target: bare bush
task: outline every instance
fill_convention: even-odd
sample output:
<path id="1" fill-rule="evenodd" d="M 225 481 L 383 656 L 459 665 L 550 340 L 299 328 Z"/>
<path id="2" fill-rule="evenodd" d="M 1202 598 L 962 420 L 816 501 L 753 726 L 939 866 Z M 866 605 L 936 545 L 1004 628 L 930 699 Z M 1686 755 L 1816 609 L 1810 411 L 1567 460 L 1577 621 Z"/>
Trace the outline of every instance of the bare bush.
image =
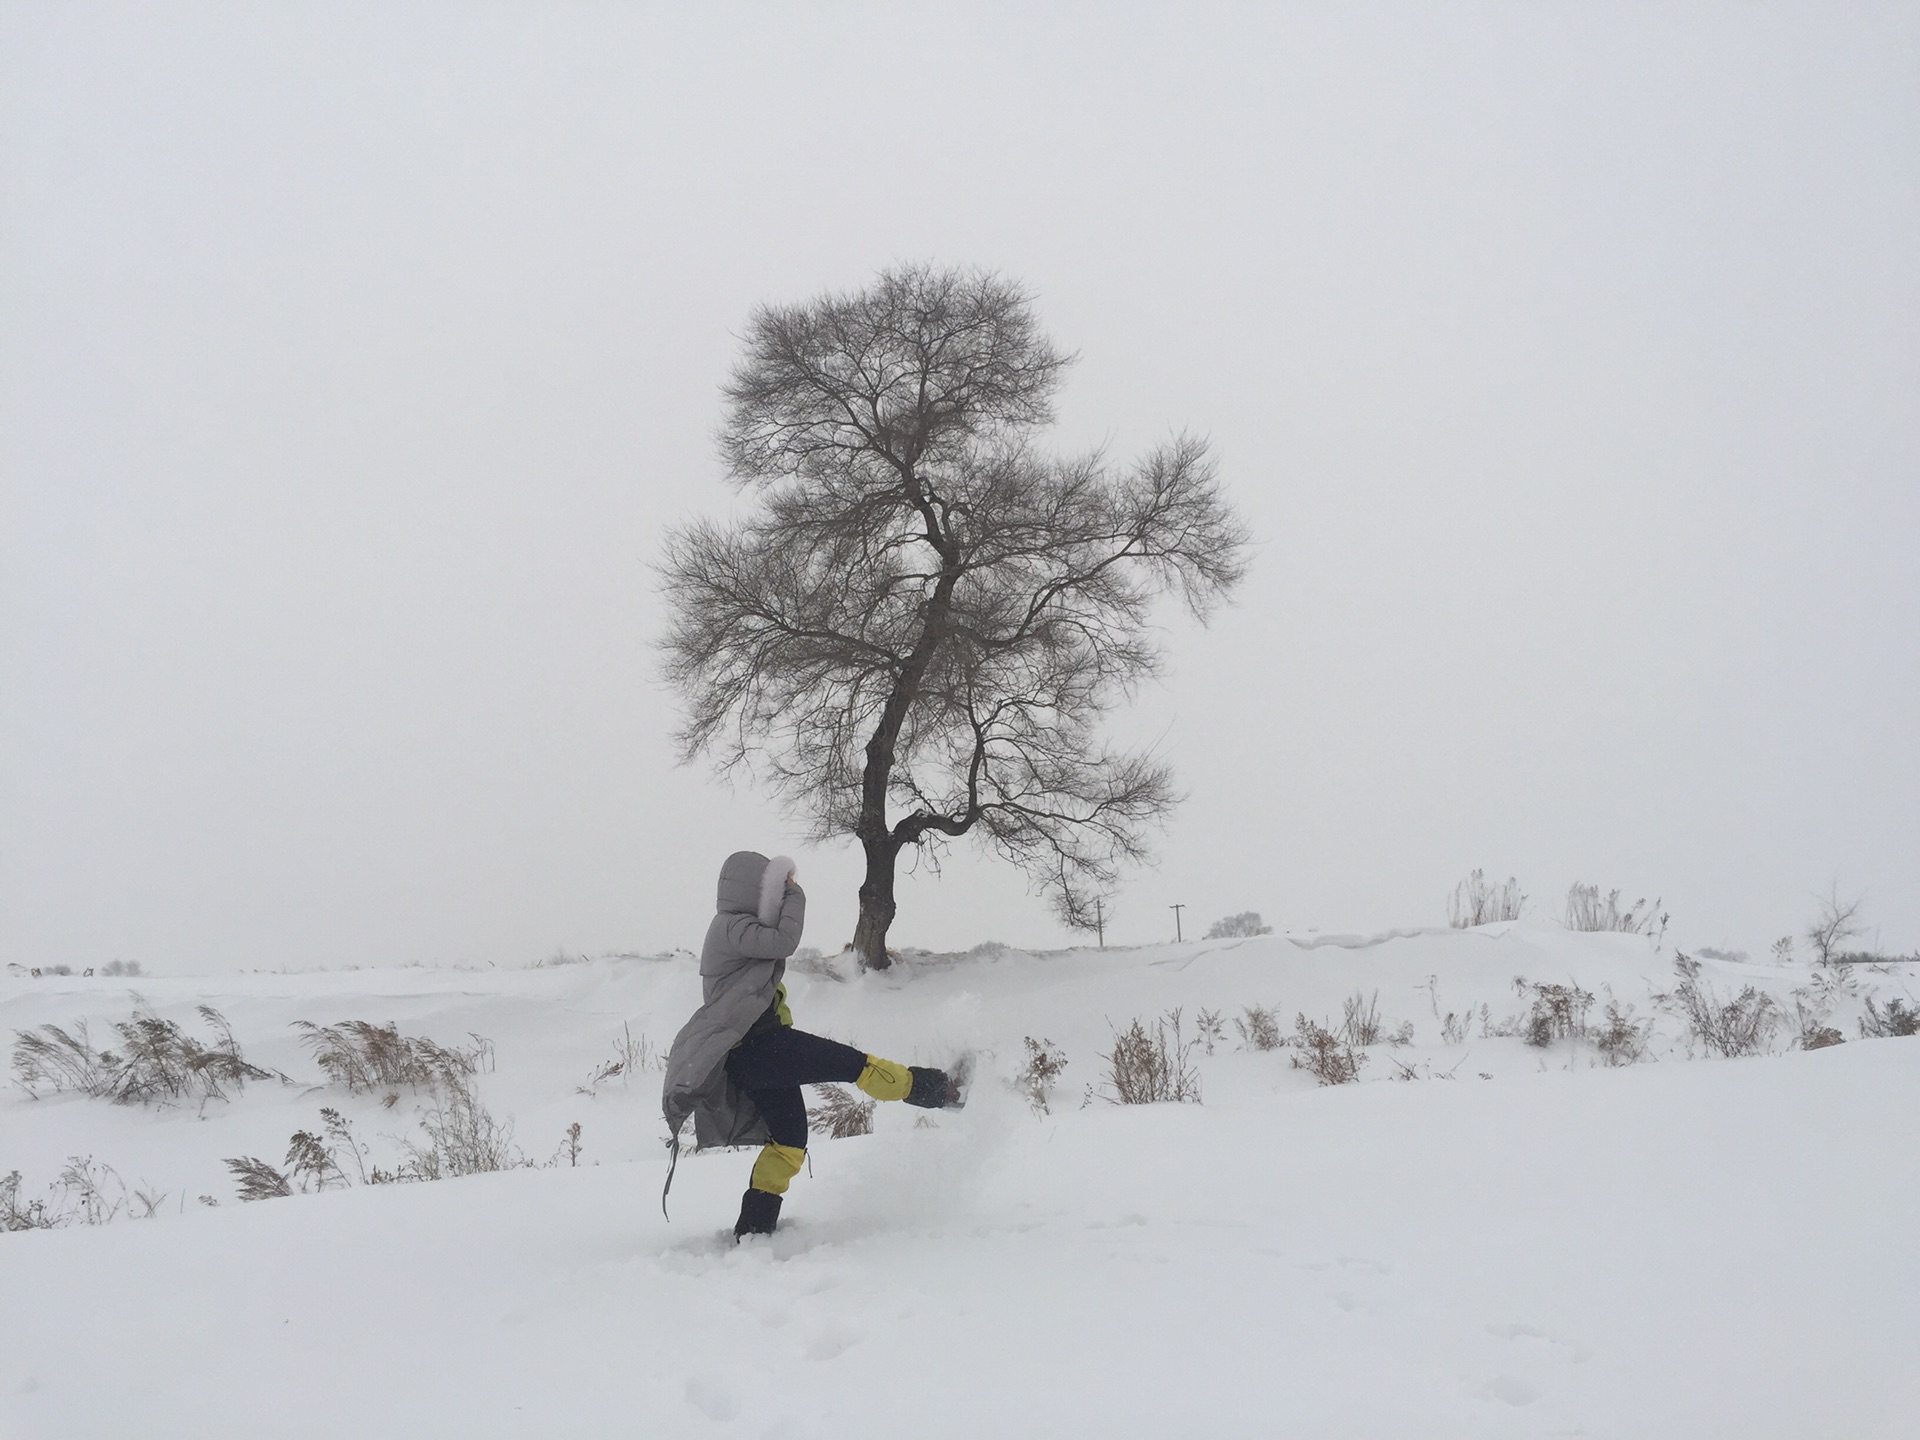
<path id="1" fill-rule="evenodd" d="M 1611 890 L 1603 899 L 1597 886 L 1575 882 L 1570 888 L 1566 903 L 1565 924 L 1568 929 L 1583 932 L 1616 932 L 1650 936 L 1657 939 L 1663 936 L 1670 916 L 1661 909 L 1661 900 L 1657 897 L 1650 905 L 1643 897 L 1624 910 L 1620 906 L 1620 890 Z"/>
<path id="2" fill-rule="evenodd" d="M 1683 953 L 1676 955 L 1675 965 L 1682 981 L 1672 992 L 1656 996 L 1656 1001 L 1685 1018 L 1691 1038 L 1724 1057 L 1733 1058 L 1763 1053 L 1781 1019 L 1779 1008 L 1770 996 L 1748 985 L 1730 1000 L 1722 1000 L 1702 974 L 1699 963 Z"/>
<path id="3" fill-rule="evenodd" d="M 1451 928 L 1463 928 L 1519 919 L 1528 898 L 1511 876 L 1504 884 L 1492 884 L 1487 881 L 1483 870 L 1476 869 L 1455 888 L 1450 900 L 1449 911 Z"/>
<path id="4" fill-rule="evenodd" d="M 1844 1036 L 1827 1022 L 1839 1001 L 1856 988 L 1850 971 L 1838 968 L 1818 971 L 1808 983 L 1793 989 L 1790 993 L 1792 1012 L 1782 1011 L 1785 1022 L 1803 1050 L 1825 1048 L 1844 1041 Z"/>
<path id="5" fill-rule="evenodd" d="M 1910 1002 L 1897 997 L 1888 1000 L 1884 1009 L 1879 1008 L 1874 998 L 1870 997 L 1865 1001 L 1865 1013 L 1858 1021 L 1862 1038 L 1904 1037 L 1920 1034 L 1920 1009 Z"/>
<path id="6" fill-rule="evenodd" d="M 1291 1062 L 1294 1067 L 1309 1070 L 1323 1087 L 1356 1082 L 1360 1071 L 1368 1057 L 1326 1026 L 1309 1021 L 1302 1012 L 1296 1016 L 1296 1034 Z"/>
<path id="7" fill-rule="evenodd" d="M 1775 964 L 1786 965 L 1791 964 L 1794 956 L 1794 940 L 1792 936 L 1783 936 L 1776 940 L 1771 948 L 1771 954 Z"/>
<path id="8" fill-rule="evenodd" d="M 1258 912 L 1248 911 L 1225 917 L 1213 923 L 1203 937 L 1208 940 L 1262 936 L 1272 933 L 1272 926 L 1263 923 L 1262 918 Z"/>
<path id="9" fill-rule="evenodd" d="M 1637 1064 L 1648 1055 L 1653 1021 L 1636 1021 L 1632 1005 L 1622 1006 L 1610 997 L 1604 1012 L 1604 1022 L 1592 1035 L 1594 1044 L 1607 1065 L 1616 1067 Z"/>
<path id="10" fill-rule="evenodd" d="M 147 1103 L 187 1099 L 225 1099 L 229 1085 L 239 1090 L 247 1080 L 275 1079 L 275 1073 L 246 1062 L 224 1016 L 208 1005 L 197 1006 L 198 1013 L 214 1033 L 210 1044 L 201 1042 L 141 1002 L 129 1018 L 111 1025 L 120 1041 L 116 1051 L 96 1050 L 84 1021 L 68 1030 L 49 1024 L 32 1031 L 17 1031 L 11 1062 L 16 1082 L 37 1097 L 43 1088 L 53 1092 L 72 1090 L 121 1103 Z"/>
<path id="11" fill-rule="evenodd" d="M 109 977 L 139 977 L 142 973 L 141 964 L 136 961 L 122 961 L 117 959 L 109 962 L 101 968 L 100 974 Z"/>
<path id="12" fill-rule="evenodd" d="M 469 1047 L 445 1047 L 427 1038 L 401 1036 L 394 1021 L 380 1026 L 368 1021 L 348 1020 L 327 1027 L 296 1020 L 295 1027 L 329 1081 L 355 1094 L 405 1088 L 424 1090 L 459 1087 L 491 1060 L 491 1044 L 480 1036 L 469 1037 L 476 1043 Z"/>
<path id="13" fill-rule="evenodd" d="M 809 1119 L 812 1132 L 825 1134 L 833 1138 L 846 1138 L 871 1134 L 876 1103 L 836 1084 L 824 1084 L 817 1087 L 821 1102 Z"/>
<path id="14" fill-rule="evenodd" d="M 1565 985 L 1529 983 L 1522 977 L 1515 977 L 1515 990 L 1524 997 L 1531 993 L 1531 1004 L 1520 1033 L 1530 1045 L 1543 1048 L 1558 1039 L 1570 1039 L 1585 1036 L 1586 1030 L 1585 1017 L 1595 997 L 1571 982 Z"/>
<path id="15" fill-rule="evenodd" d="M 1259 1051 L 1269 1051 L 1279 1048 L 1285 1043 L 1276 1008 L 1248 1005 L 1234 1022 L 1235 1028 L 1240 1036 L 1243 1048 Z"/>
<path id="16" fill-rule="evenodd" d="M 1196 1013 L 1196 1037 L 1203 1046 L 1206 1055 L 1213 1056 L 1218 1045 L 1224 1039 L 1225 1019 L 1218 1010 L 1202 1008 Z"/>
<path id="17" fill-rule="evenodd" d="M 1023 1040 L 1027 1059 L 1014 1084 L 1038 1115 L 1049 1114 L 1052 1087 L 1068 1063 L 1064 1053 L 1049 1039 L 1039 1040 L 1027 1035 Z"/>
<path id="18" fill-rule="evenodd" d="M 1113 1049 L 1100 1057 L 1107 1065 L 1106 1084 L 1112 1104 L 1145 1104 L 1161 1102 L 1199 1103 L 1201 1098 L 1198 1075 L 1192 1064 L 1192 1053 L 1200 1041 L 1183 1037 L 1181 1008 L 1175 1008 L 1153 1022 L 1151 1031 L 1138 1017 L 1123 1031 L 1115 1031 Z"/>

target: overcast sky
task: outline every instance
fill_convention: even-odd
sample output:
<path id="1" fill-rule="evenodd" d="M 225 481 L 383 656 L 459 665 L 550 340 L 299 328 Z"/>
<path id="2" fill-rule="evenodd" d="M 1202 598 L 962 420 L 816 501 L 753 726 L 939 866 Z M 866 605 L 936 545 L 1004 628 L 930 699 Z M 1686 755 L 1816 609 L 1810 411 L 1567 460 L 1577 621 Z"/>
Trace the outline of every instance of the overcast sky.
<path id="1" fill-rule="evenodd" d="M 1115 730 L 1160 744 L 1189 793 L 1151 866 L 1126 879 L 1110 939 L 1145 942 L 1251 907 L 1285 928 L 1443 924 L 1448 891 L 1472 867 L 1516 877 L 1553 920 L 1575 879 L 1664 900 L 1680 943 L 1764 950 L 1811 919 L 1816 891 L 1860 892 L 1887 948 L 1920 942 L 1920 7 L 1836 5 L 351 5 L 0 5 L 0 961 L 155 968 L 527 961 L 567 951 L 697 946 L 727 851 L 794 849 L 813 899 L 808 940 L 834 950 L 852 935 L 857 852 L 813 847 L 756 796 L 672 763 L 673 707 L 648 646 L 662 628 L 650 567 L 667 524 L 736 504 L 712 450 L 719 389 L 751 306 L 857 285 L 896 260 L 980 264 L 1026 283 L 1051 334 L 1082 357 L 1065 387 L 1058 445 L 1133 454 L 1183 427 L 1207 434 L 1260 545 L 1240 603 L 1204 632 L 1168 616 L 1169 676 Z M 942 879 L 905 882 L 895 944 L 1068 943 L 1017 875 L 959 853 Z"/>

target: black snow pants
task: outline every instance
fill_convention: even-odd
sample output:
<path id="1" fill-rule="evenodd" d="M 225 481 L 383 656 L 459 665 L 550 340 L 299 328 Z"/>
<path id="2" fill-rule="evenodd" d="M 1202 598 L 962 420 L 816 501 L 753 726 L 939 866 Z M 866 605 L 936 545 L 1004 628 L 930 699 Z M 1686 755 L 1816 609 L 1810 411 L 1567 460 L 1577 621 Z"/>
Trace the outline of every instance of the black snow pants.
<path id="1" fill-rule="evenodd" d="M 777 1023 L 758 1025 L 729 1055 L 724 1066 L 735 1084 L 745 1091 L 766 1120 L 772 1141 L 778 1145 L 805 1150 L 808 1138 L 808 1118 L 800 1085 L 822 1083 L 855 1083 L 867 1065 L 868 1056 L 856 1048 Z"/>

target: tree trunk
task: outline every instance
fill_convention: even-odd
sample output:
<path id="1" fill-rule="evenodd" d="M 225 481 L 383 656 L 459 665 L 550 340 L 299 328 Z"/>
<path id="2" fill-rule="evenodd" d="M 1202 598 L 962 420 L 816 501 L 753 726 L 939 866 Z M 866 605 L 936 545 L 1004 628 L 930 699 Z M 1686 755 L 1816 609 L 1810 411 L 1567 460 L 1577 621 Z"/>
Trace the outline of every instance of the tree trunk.
<path id="1" fill-rule="evenodd" d="M 887 969 L 891 963 L 886 944 L 887 934 L 896 912 L 894 892 L 894 870 L 897 848 L 885 836 L 877 843 L 871 840 L 866 841 L 867 873 L 858 891 L 860 906 L 853 942 L 856 959 L 861 968 L 879 970 Z"/>

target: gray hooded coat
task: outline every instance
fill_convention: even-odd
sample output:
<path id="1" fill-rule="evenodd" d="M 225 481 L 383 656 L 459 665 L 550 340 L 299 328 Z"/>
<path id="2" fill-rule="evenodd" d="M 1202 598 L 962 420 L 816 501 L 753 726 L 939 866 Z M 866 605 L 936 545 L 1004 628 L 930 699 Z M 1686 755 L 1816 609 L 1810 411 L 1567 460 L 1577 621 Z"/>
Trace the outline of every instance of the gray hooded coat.
<path id="1" fill-rule="evenodd" d="M 762 1143 L 769 1138 L 766 1123 L 750 1099 L 733 1084 L 724 1067 L 726 1057 L 776 1000 L 786 961 L 799 945 L 804 923 L 805 895 L 791 880 L 792 861 L 748 851 L 730 855 L 720 871 L 716 913 L 707 931 L 700 962 L 704 1002 L 676 1036 L 667 1059 L 662 1111 L 675 1138 L 690 1114 L 695 1122 L 694 1148 Z"/>

